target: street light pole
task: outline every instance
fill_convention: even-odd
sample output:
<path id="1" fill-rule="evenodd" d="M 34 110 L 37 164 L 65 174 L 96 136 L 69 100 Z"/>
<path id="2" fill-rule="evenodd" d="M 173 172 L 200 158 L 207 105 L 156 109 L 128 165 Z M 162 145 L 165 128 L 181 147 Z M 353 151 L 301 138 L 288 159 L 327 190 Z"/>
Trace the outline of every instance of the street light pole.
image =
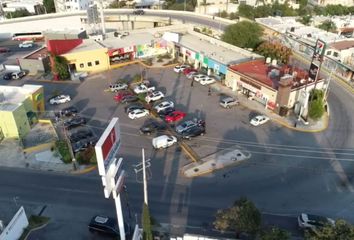
<path id="1" fill-rule="evenodd" d="M 144 202 L 147 206 L 148 204 L 148 199 L 147 184 L 146 175 L 145 162 L 145 158 L 144 147 L 142 150 L 142 160 L 143 172 L 143 176 L 144 192 Z"/>
<path id="2" fill-rule="evenodd" d="M 184 0 L 184 11 L 186 11 L 186 0 Z"/>

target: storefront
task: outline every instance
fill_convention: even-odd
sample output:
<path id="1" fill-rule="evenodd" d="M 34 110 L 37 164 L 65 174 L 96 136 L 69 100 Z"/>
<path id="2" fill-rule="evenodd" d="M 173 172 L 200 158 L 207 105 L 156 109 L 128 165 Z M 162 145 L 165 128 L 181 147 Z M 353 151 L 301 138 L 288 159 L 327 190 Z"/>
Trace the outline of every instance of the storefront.
<path id="1" fill-rule="evenodd" d="M 108 50 L 108 54 L 110 62 L 110 65 L 117 64 L 124 62 L 133 60 L 134 59 L 135 51 L 135 47 L 133 46 L 129 47 L 115 49 L 112 49 Z"/>
<path id="2" fill-rule="evenodd" d="M 155 40 L 157 41 L 153 41 L 149 44 L 137 45 L 135 48 L 135 58 L 146 58 L 153 57 L 164 54 L 168 52 L 168 45 L 166 41 L 164 40 Z"/>

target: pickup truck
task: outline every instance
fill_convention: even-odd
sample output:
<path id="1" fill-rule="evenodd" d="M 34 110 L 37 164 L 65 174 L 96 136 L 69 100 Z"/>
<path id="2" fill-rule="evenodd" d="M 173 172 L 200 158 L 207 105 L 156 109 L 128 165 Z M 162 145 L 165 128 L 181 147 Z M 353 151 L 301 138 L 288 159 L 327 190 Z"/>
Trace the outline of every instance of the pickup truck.
<path id="1" fill-rule="evenodd" d="M 155 90 L 155 87 L 153 86 L 149 87 L 144 84 L 141 84 L 139 85 L 134 88 L 134 92 L 137 94 L 145 93 L 150 92 Z"/>

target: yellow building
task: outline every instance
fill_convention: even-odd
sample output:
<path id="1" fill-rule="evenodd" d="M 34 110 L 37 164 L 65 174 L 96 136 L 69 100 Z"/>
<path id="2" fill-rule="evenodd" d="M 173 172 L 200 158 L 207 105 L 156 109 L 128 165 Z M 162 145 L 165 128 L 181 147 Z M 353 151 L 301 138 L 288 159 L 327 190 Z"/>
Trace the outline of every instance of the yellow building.
<path id="1" fill-rule="evenodd" d="M 0 134 L 6 138 L 23 138 L 30 130 L 32 124 L 36 121 L 38 117 L 44 110 L 44 102 L 43 87 L 40 85 L 28 85 L 26 84 L 21 87 L 9 86 L 0 86 Z"/>
<path id="2" fill-rule="evenodd" d="M 66 53 L 61 55 L 61 56 L 65 57 L 69 64 L 69 68 L 71 72 L 95 72 L 104 71 L 109 69 L 109 59 L 107 55 L 108 49 L 100 44 L 96 41 L 92 39 L 83 39 L 83 43 Z"/>

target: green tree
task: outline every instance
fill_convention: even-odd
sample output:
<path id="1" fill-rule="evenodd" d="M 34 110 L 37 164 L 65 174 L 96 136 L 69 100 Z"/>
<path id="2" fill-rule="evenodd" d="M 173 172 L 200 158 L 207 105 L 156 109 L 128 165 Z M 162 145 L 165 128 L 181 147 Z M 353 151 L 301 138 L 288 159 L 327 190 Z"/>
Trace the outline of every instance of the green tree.
<path id="1" fill-rule="evenodd" d="M 229 25 L 226 28 L 223 35 L 221 36 L 222 40 L 230 44 L 243 48 L 255 48 L 259 45 L 261 41 L 261 37 L 263 33 L 263 30 L 257 23 L 253 22 L 246 21 L 242 21 L 235 24 Z"/>
<path id="2" fill-rule="evenodd" d="M 348 8 L 344 6 L 339 4 L 340 5 L 336 5 L 328 4 L 330 5 L 326 5 L 325 9 L 326 15 L 334 16 L 335 15 L 342 16 L 340 15 L 345 15 L 349 14 L 349 10 Z"/>
<path id="3" fill-rule="evenodd" d="M 291 49 L 290 49 L 278 42 L 273 42 L 265 41 L 259 45 L 256 50 L 257 53 L 266 57 L 271 57 L 269 58 L 280 60 L 280 62 L 287 64 L 292 53 Z"/>
<path id="4" fill-rule="evenodd" d="M 239 16 L 251 19 L 252 19 L 256 18 L 254 16 L 254 7 L 246 4 L 240 4 L 238 8 L 238 12 Z"/>
<path id="5" fill-rule="evenodd" d="M 280 229 L 276 227 L 272 227 L 272 228 L 266 230 L 262 232 L 262 234 L 260 238 L 260 240 L 289 240 L 290 238 L 290 234 L 286 230 Z"/>
<path id="6" fill-rule="evenodd" d="M 309 25 L 311 21 L 312 17 L 311 15 L 305 15 L 301 17 L 299 21 L 303 24 L 305 25 Z"/>
<path id="7" fill-rule="evenodd" d="M 46 9 L 46 12 L 49 13 L 54 13 L 56 11 L 55 8 L 54 0 L 43 0 L 43 4 Z"/>
<path id="8" fill-rule="evenodd" d="M 152 240 L 153 238 L 151 226 L 151 220 L 148 205 L 144 203 L 143 206 L 142 222 L 143 230 L 143 240 Z"/>
<path id="9" fill-rule="evenodd" d="M 68 64 L 67 60 L 63 57 L 59 56 L 54 56 L 54 69 L 55 73 L 57 73 L 59 77 L 59 79 L 64 80 L 68 79 L 70 76 L 68 68 Z"/>
<path id="10" fill-rule="evenodd" d="M 31 16 L 31 12 L 30 14 L 27 9 L 20 9 L 13 12 L 10 12 L 6 13 L 6 18 L 17 18 L 22 17 Z"/>
<path id="11" fill-rule="evenodd" d="M 330 20 L 325 20 L 325 21 L 321 23 L 318 27 L 319 28 L 324 30 L 328 32 L 334 32 L 336 30 L 336 26 L 335 23 Z"/>
<path id="12" fill-rule="evenodd" d="M 112 2 L 109 6 L 109 8 L 122 8 L 126 6 L 126 1 L 116 1 Z"/>
<path id="13" fill-rule="evenodd" d="M 310 240 L 350 240 L 354 239 L 354 229 L 353 225 L 350 224 L 343 220 L 337 220 L 334 226 L 330 225 L 326 225 L 326 226 L 320 229 L 318 229 L 314 232 L 306 232 L 305 237 L 305 239 Z"/>
<path id="14" fill-rule="evenodd" d="M 325 111 L 324 106 L 323 98 L 324 94 L 322 90 L 319 90 L 315 89 L 317 90 L 312 90 L 310 94 L 309 113 L 309 117 L 315 120 L 316 120 L 320 119 L 323 115 Z"/>
<path id="15" fill-rule="evenodd" d="M 261 5 L 263 6 L 259 6 L 254 9 L 254 17 L 257 18 L 261 18 L 271 16 L 273 15 L 272 9 L 271 5 Z"/>
<path id="16" fill-rule="evenodd" d="M 241 198 L 234 202 L 233 206 L 227 209 L 219 210 L 216 214 L 216 219 L 213 223 L 216 229 L 221 230 L 231 230 L 235 231 L 238 238 L 241 231 L 249 234 L 256 235 L 259 231 L 261 223 L 261 215 L 259 211 L 253 203 L 246 198 Z"/>

